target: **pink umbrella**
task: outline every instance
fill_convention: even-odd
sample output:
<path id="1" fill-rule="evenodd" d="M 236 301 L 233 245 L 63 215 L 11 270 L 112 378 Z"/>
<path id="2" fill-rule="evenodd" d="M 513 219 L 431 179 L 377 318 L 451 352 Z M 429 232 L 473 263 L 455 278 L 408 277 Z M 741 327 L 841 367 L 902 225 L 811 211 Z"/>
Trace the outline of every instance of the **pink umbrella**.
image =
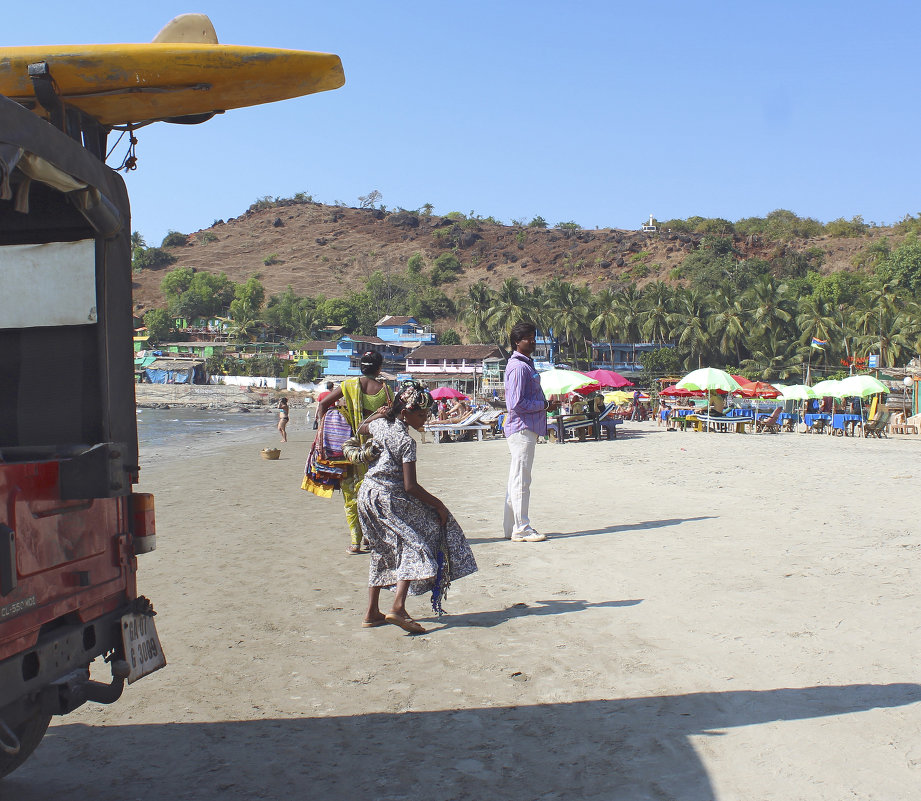
<path id="1" fill-rule="evenodd" d="M 598 369 L 584 374 L 598 381 L 602 387 L 619 388 L 626 386 L 633 386 L 633 384 L 617 372 L 603 369 Z"/>
<path id="2" fill-rule="evenodd" d="M 469 397 L 450 387 L 439 387 L 431 391 L 431 395 L 435 400 L 450 399 L 467 399 Z"/>
<path id="3" fill-rule="evenodd" d="M 678 388 L 673 386 L 659 392 L 660 396 L 680 398 L 695 397 L 703 397 L 704 393 L 700 391 L 693 391 L 682 388 Z"/>

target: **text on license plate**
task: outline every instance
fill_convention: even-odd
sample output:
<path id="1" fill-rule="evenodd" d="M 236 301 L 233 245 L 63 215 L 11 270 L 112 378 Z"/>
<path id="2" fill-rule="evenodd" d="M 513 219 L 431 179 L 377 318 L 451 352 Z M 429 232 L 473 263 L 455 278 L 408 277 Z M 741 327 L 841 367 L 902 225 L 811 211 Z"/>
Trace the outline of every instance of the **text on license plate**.
<path id="1" fill-rule="evenodd" d="M 122 634 L 125 654 L 130 670 L 127 680 L 129 684 L 165 666 L 166 662 L 152 616 L 136 613 L 130 613 L 121 618 Z"/>

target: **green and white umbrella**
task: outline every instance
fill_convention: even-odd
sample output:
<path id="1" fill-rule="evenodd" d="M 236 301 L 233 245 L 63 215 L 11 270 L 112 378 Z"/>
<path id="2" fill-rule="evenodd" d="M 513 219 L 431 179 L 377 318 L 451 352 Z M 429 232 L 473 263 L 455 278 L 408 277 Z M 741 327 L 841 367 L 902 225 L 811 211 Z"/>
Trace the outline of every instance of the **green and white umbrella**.
<path id="1" fill-rule="evenodd" d="M 838 398 L 843 397 L 840 393 L 840 381 L 828 379 L 816 383 L 812 388 L 817 398 L 822 398 L 827 397 Z"/>
<path id="2" fill-rule="evenodd" d="M 812 388 L 806 385 L 800 384 L 783 387 L 783 394 L 777 399 L 783 401 L 799 401 L 804 402 L 813 399 L 817 397 Z M 800 428 L 801 432 L 805 429 Z"/>
<path id="3" fill-rule="evenodd" d="M 585 374 L 574 371 L 558 369 L 552 369 L 540 373 L 539 377 L 542 390 L 547 399 L 554 395 L 565 395 L 577 389 L 591 385 L 600 386 L 599 382 Z"/>
<path id="4" fill-rule="evenodd" d="M 813 399 L 817 397 L 812 387 L 800 384 L 787 386 L 783 388 L 783 393 L 778 400 L 789 401 L 801 401 Z"/>
<path id="5" fill-rule="evenodd" d="M 711 391 L 720 390 L 730 393 L 742 388 L 726 371 L 708 367 L 696 370 L 688 374 L 677 383 L 676 387 L 696 391 Z"/>
<path id="6" fill-rule="evenodd" d="M 867 374 L 849 376 L 839 382 L 840 397 L 857 397 L 864 398 L 871 395 L 878 394 L 887 394 L 891 391 L 875 377 Z"/>

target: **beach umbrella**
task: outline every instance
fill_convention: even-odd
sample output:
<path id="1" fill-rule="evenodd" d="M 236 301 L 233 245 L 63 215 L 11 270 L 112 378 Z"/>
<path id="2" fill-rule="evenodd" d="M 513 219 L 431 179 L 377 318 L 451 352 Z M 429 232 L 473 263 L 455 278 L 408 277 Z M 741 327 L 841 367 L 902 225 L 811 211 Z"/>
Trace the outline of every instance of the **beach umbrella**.
<path id="1" fill-rule="evenodd" d="M 675 386 L 671 386 L 659 393 L 660 396 L 678 398 L 697 397 L 702 396 L 703 393 L 699 391 L 693 391 Z"/>
<path id="2" fill-rule="evenodd" d="M 837 397 L 857 397 L 861 406 L 863 399 L 871 395 L 882 394 L 888 394 L 890 390 L 877 379 L 874 376 L 867 374 L 849 376 L 839 382 L 839 391 L 841 394 Z M 863 416 L 863 411 L 861 407 L 860 415 Z"/>
<path id="3" fill-rule="evenodd" d="M 607 387 L 617 389 L 626 386 L 633 386 L 633 383 L 629 381 L 617 372 L 603 369 L 599 369 L 584 373 L 586 375 L 598 381 L 601 387 Z"/>
<path id="4" fill-rule="evenodd" d="M 739 383 L 729 374 L 722 370 L 707 367 L 696 370 L 688 374 L 677 383 L 675 387 L 693 390 L 733 392 L 740 389 Z"/>
<path id="5" fill-rule="evenodd" d="M 838 398 L 843 397 L 840 393 L 840 381 L 828 379 L 816 383 L 812 388 L 816 396 L 820 398 L 829 397 Z"/>
<path id="6" fill-rule="evenodd" d="M 790 385 L 783 388 L 783 393 L 780 397 L 781 400 L 786 401 L 792 400 L 797 401 L 802 401 L 814 399 L 817 397 L 815 393 L 811 387 L 804 385 Z"/>
<path id="7" fill-rule="evenodd" d="M 746 398 L 762 398 L 773 399 L 778 397 L 782 393 L 775 386 L 768 383 L 757 381 L 759 382 L 750 382 L 739 389 L 736 394 Z"/>
<path id="8" fill-rule="evenodd" d="M 696 370 L 688 374 L 677 383 L 675 387 L 693 390 L 702 390 L 711 393 L 727 394 L 739 390 L 740 386 L 732 376 L 723 370 L 708 367 Z"/>
<path id="9" fill-rule="evenodd" d="M 600 385 L 596 380 L 576 371 L 557 369 L 552 369 L 539 373 L 541 387 L 545 397 L 549 398 L 554 395 L 565 395 L 578 389 L 589 386 L 596 390 Z"/>
<path id="10" fill-rule="evenodd" d="M 814 399 L 817 397 L 812 388 L 806 385 L 791 385 L 783 388 L 783 394 L 778 398 L 783 401 L 800 401 L 804 403 L 808 400 Z"/>
<path id="11" fill-rule="evenodd" d="M 448 387 L 439 387 L 431 391 L 431 395 L 435 400 L 450 399 L 467 399 L 469 397 L 455 389 Z"/>
<path id="12" fill-rule="evenodd" d="M 879 394 L 888 394 L 890 390 L 875 377 L 867 374 L 861 375 L 852 375 L 838 382 L 840 395 L 837 397 L 857 397 L 864 398 L 870 395 Z"/>
<path id="13" fill-rule="evenodd" d="M 741 385 L 741 389 L 734 393 L 744 398 L 754 399 L 754 419 L 757 421 L 760 409 L 760 399 L 775 399 L 779 397 L 781 393 L 776 387 L 768 383 L 757 381 L 752 382 L 740 376 L 733 376 Z M 744 385 L 741 381 L 745 381 Z"/>
<path id="14" fill-rule="evenodd" d="M 620 390 L 617 390 L 603 394 L 604 403 L 615 403 L 619 405 L 628 402 L 632 402 L 633 398 L 633 393 Z M 641 392 L 639 398 L 640 402 L 650 400 L 650 395 Z"/>

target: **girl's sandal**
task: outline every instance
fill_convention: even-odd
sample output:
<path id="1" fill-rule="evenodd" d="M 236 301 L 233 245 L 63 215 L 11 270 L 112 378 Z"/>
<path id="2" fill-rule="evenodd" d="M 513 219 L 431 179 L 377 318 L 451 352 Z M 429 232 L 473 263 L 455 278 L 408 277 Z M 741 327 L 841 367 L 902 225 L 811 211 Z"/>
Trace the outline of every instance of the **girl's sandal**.
<path id="1" fill-rule="evenodd" d="M 367 550 L 363 550 L 360 545 L 350 544 L 347 548 L 347 555 L 359 555 L 366 554 L 369 552 Z"/>
<path id="2" fill-rule="evenodd" d="M 426 633 L 426 629 L 420 624 L 411 618 L 407 617 L 405 618 L 389 612 L 385 617 L 386 622 L 396 625 L 410 633 L 418 634 L 422 634 Z"/>

